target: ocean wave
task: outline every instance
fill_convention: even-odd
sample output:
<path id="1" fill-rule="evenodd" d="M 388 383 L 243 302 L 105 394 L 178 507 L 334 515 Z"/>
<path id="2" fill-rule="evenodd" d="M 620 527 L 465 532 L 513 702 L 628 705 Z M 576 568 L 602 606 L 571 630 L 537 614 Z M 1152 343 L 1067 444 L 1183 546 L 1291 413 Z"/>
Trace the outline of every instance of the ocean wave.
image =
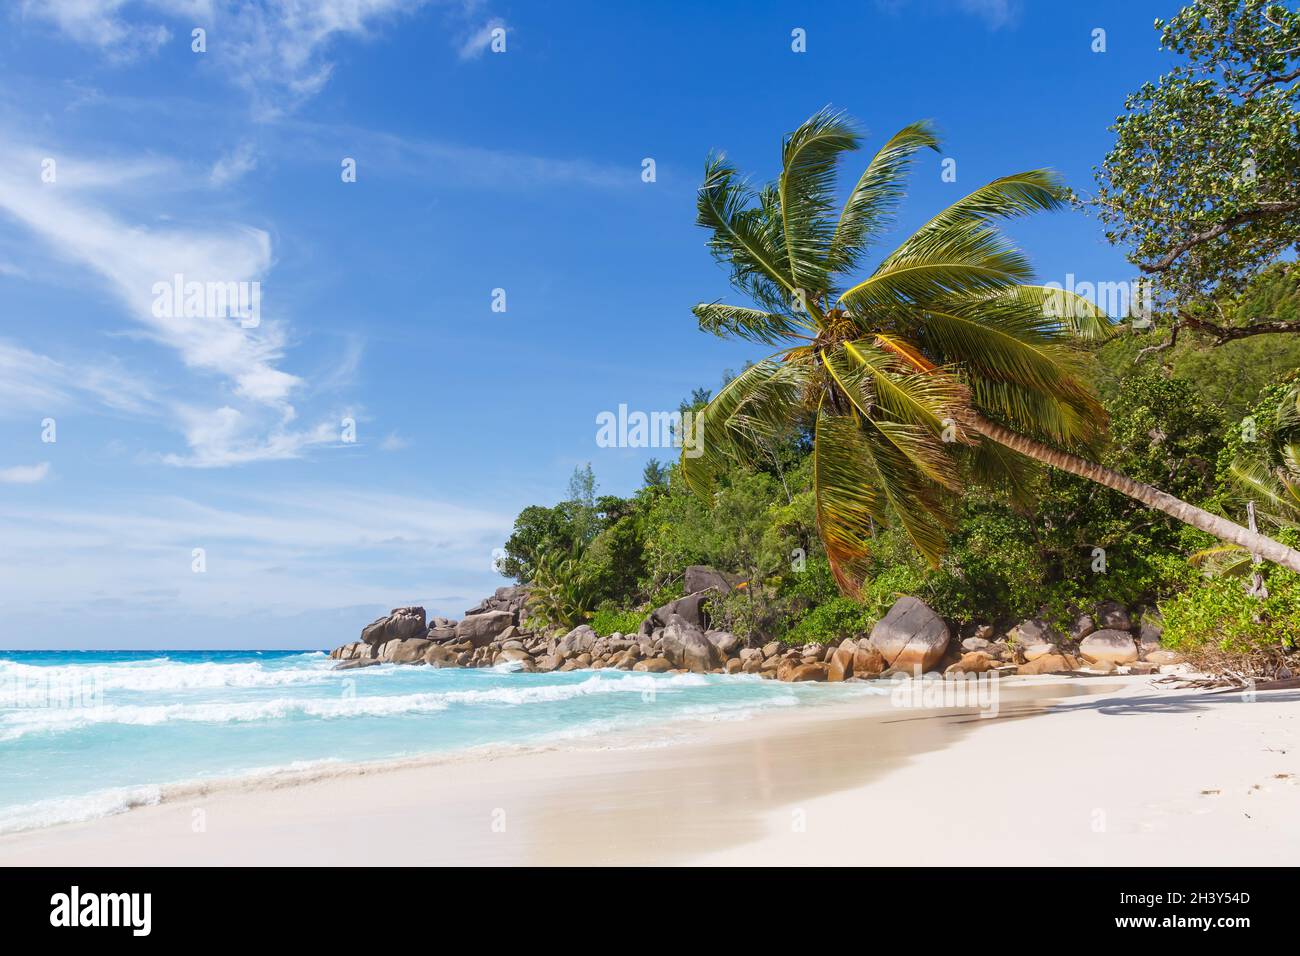
<path id="1" fill-rule="evenodd" d="M 0 660 L 0 707 L 13 706 L 36 688 L 80 687 L 108 691 L 156 692 L 232 688 L 258 688 L 318 684 L 337 682 L 337 675 L 330 677 L 332 662 L 322 654 L 304 654 L 292 659 L 308 666 L 269 668 L 258 662 L 177 662 L 167 658 L 117 663 L 44 666 Z"/>
<path id="2" fill-rule="evenodd" d="M 121 813 L 139 807 L 156 805 L 162 802 L 163 787 L 154 785 L 108 789 L 81 796 L 41 800 L 32 803 L 0 808 L 0 834 L 17 832 L 60 824 L 81 822 Z"/>
<path id="3" fill-rule="evenodd" d="M 269 700 L 212 701 L 157 704 L 106 704 L 77 708 L 35 708 L 11 710 L 0 716 L 0 742 L 40 733 L 63 733 L 101 724 L 153 726 L 177 722 L 225 724 L 306 718 L 337 719 L 403 716 L 437 713 L 453 706 L 499 705 L 507 707 L 561 702 L 591 695 L 610 694 L 656 695 L 705 686 L 711 682 L 704 675 L 684 674 L 661 677 L 645 674 L 623 674 L 617 678 L 594 675 L 582 681 L 389 695 L 341 695 L 337 697 L 276 698 Z"/>

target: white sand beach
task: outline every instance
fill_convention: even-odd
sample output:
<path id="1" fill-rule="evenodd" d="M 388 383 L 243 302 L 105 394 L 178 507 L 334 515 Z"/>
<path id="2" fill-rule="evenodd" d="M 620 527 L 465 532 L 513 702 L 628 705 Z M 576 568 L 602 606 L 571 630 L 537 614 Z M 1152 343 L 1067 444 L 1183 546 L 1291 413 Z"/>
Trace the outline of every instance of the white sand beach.
<path id="1" fill-rule="evenodd" d="M 181 864 L 857 864 L 912 865 L 1293 864 L 1299 851 L 1300 692 L 1225 693 L 1157 687 L 1147 676 L 1085 679 L 1014 678 L 1004 681 L 996 717 L 981 717 L 975 708 L 919 709 L 895 706 L 888 697 L 601 741 L 584 747 L 388 767 L 355 767 L 292 778 L 218 787 L 87 823 L 65 825 L 0 837 L 0 864 L 34 866 Z"/>

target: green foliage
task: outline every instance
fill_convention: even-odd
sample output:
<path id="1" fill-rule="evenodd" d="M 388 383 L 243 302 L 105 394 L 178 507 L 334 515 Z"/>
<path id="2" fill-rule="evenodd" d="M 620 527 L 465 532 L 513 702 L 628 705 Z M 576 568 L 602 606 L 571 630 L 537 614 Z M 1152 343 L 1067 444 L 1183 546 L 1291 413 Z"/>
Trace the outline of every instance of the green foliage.
<path id="1" fill-rule="evenodd" d="M 817 606 L 802 616 L 792 628 L 782 638 L 785 643 L 798 646 L 810 643 L 825 644 L 838 643 L 846 639 L 866 636 L 877 618 L 868 607 L 853 599 L 842 596 L 837 596 L 826 602 Z"/>
<path id="2" fill-rule="evenodd" d="M 599 636 L 609 636 L 615 633 L 626 635 L 637 633 L 641 623 L 645 616 L 645 612 L 637 610 L 624 610 L 602 609 L 595 612 L 590 620 L 590 625 Z"/>
<path id="3" fill-rule="evenodd" d="M 1166 290 L 1186 301 L 1224 286 L 1235 287 L 1300 241 L 1300 141 L 1295 132 L 1300 93 L 1300 12 L 1266 0 L 1194 0 L 1169 22 L 1155 21 L 1164 47 L 1183 59 L 1155 83 L 1147 83 L 1125 100 L 1126 113 L 1117 118 L 1115 144 L 1099 169 L 1096 202 L 1109 239 L 1131 248 L 1133 261 L 1153 265 L 1173 263 L 1157 275 Z M 1182 244 L 1196 235 L 1208 238 L 1189 247 Z"/>
<path id="4" fill-rule="evenodd" d="M 559 628 L 570 629 L 588 621 L 593 617 L 599 597 L 599 582 L 591 571 L 583 567 L 579 560 L 558 552 L 542 556 L 531 579 L 528 603 L 530 625 L 538 629 Z"/>
<path id="5" fill-rule="evenodd" d="M 1300 367 L 1300 334 L 1284 332 L 1252 335 L 1216 345 L 1192 327 L 1184 327 L 1173 346 L 1139 360 L 1140 350 L 1170 340 L 1169 318 L 1158 318 L 1151 332 L 1116 337 L 1097 350 L 1100 372 L 1098 387 L 1107 403 L 1113 404 L 1122 383 L 1133 373 L 1136 363 L 1189 384 L 1203 403 L 1231 425 L 1246 416 L 1261 390 Z M 1271 264 L 1240 293 L 1219 296 L 1212 307 L 1198 309 L 1206 319 L 1226 328 L 1244 327 L 1264 321 L 1294 322 L 1300 329 L 1300 267 L 1291 261 Z"/>
<path id="6" fill-rule="evenodd" d="M 1261 599 L 1248 594 L 1242 580 L 1230 577 L 1203 578 L 1159 606 L 1165 629 L 1161 638 L 1165 644 L 1185 652 L 1215 650 L 1234 655 L 1268 654 L 1273 655 L 1293 650 L 1300 635 L 1300 575 L 1274 566 L 1265 566 L 1268 597 Z"/>

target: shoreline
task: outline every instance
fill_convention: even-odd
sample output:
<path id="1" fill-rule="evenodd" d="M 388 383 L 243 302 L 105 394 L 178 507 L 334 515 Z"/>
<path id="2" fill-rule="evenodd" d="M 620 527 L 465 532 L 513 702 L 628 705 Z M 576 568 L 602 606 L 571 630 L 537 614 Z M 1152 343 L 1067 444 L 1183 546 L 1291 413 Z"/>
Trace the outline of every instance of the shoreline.
<path id="1" fill-rule="evenodd" d="M 1249 704 L 1240 695 L 1158 689 L 1145 677 L 1004 680 L 998 716 L 982 719 L 976 707 L 899 709 L 884 695 L 680 729 L 666 742 L 663 727 L 593 738 L 585 744 L 489 755 L 464 752 L 218 781 L 119 814 L 0 836 L 0 865 L 408 864 L 879 863 L 1085 863 L 1195 862 L 1205 845 L 1217 844 L 1234 863 L 1280 864 L 1300 847 L 1300 825 L 1284 812 L 1300 776 L 1297 693 L 1261 693 Z"/>

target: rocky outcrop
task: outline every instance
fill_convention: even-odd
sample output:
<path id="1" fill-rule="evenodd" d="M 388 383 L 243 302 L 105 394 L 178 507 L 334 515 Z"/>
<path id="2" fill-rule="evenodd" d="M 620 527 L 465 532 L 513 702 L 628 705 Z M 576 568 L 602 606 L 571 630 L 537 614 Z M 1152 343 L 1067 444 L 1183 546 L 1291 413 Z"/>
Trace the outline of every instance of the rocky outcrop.
<path id="1" fill-rule="evenodd" d="M 338 669 L 393 664 L 444 667 L 498 667 L 515 671 L 544 673 L 585 669 L 611 669 L 641 673 L 711 673 L 761 679 L 840 682 L 914 676 L 920 672 L 957 679 L 973 675 L 1156 673 L 1182 667 L 1183 656 L 1159 645 L 1159 619 L 1145 608 L 1131 611 L 1111 601 L 1071 619 L 1063 631 L 1045 613 L 1005 630 L 990 624 L 963 624 L 961 645 L 951 641 L 951 626 L 920 600 L 901 597 L 867 636 L 851 637 L 830 645 L 810 644 L 798 648 L 775 641 L 748 647 L 731 632 L 708 627 L 707 600 L 720 593 L 718 581 L 704 575 L 713 569 L 699 568 L 691 579 L 693 585 L 709 579 L 709 586 L 652 611 L 635 634 L 602 636 L 586 624 L 559 634 L 530 631 L 524 610 L 526 591 L 521 588 L 503 588 L 471 609 L 460 622 L 438 617 L 427 620 L 423 607 L 401 607 L 363 627 L 361 638 L 330 651 Z M 1101 622 L 1129 621 L 1130 628 L 1095 627 Z"/>
<path id="2" fill-rule="evenodd" d="M 694 565 L 686 568 L 684 574 L 684 586 L 687 594 L 696 593 L 712 589 L 721 594 L 728 594 L 741 579 L 739 576 L 725 574 L 711 567 L 702 565 Z"/>
<path id="3" fill-rule="evenodd" d="M 650 636 L 658 629 L 666 627 L 674 615 L 701 629 L 708 629 L 709 621 L 705 604 L 711 598 L 718 596 L 718 592 L 713 590 L 705 590 L 689 594 L 654 610 L 644 619 L 640 627 L 640 634 Z"/>
<path id="4" fill-rule="evenodd" d="M 458 642 L 468 641 L 475 649 L 485 647 L 516 623 L 515 615 L 507 610 L 485 610 L 466 617 L 456 626 L 454 640 Z"/>
<path id="5" fill-rule="evenodd" d="M 916 598 L 905 596 L 897 600 L 884 617 L 871 629 L 870 640 L 885 660 L 887 667 L 926 672 L 941 659 L 951 638 L 947 623 L 925 604 Z"/>
<path id="6" fill-rule="evenodd" d="M 404 607 L 394 609 L 390 614 L 377 619 L 362 629 L 361 641 L 374 647 L 392 640 L 404 640 L 412 638 L 423 638 L 427 630 L 425 609 L 421 607 Z"/>
<path id="7" fill-rule="evenodd" d="M 677 615 L 673 615 L 662 633 L 663 656 L 675 667 L 697 673 L 706 673 L 719 666 L 720 655 L 715 644 L 708 639 L 701 628 Z"/>

